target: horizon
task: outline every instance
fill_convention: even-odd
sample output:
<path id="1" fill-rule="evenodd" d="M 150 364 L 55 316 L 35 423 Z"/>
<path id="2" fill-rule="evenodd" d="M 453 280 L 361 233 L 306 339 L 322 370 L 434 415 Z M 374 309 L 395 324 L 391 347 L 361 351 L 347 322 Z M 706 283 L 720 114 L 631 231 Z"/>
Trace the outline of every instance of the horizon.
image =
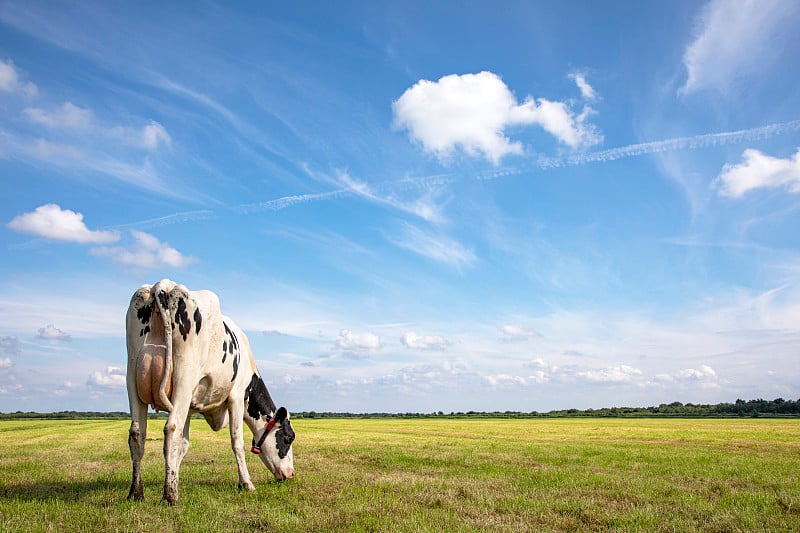
<path id="1" fill-rule="evenodd" d="M 325 418 L 348 417 L 407 417 L 412 418 L 438 416 L 450 417 L 448 416 L 514 415 L 535 417 L 544 415 L 579 414 L 591 414 L 608 411 L 623 410 L 632 410 L 640 414 L 656 409 L 710 408 L 739 405 L 752 406 L 761 403 L 776 405 L 794 404 L 795 408 L 800 404 L 800 400 L 777 398 L 770 400 L 759 399 L 744 400 L 739 398 L 732 402 L 723 402 L 712 404 L 695 404 L 690 402 L 684 403 L 677 401 L 657 405 L 643 406 L 624 405 L 582 409 L 568 408 L 546 411 L 497 410 L 493 411 L 452 411 L 448 413 L 441 410 L 434 410 L 423 412 L 380 411 L 366 412 L 305 410 L 289 414 L 293 417 L 310 418 L 320 417 Z M 1 416 L 26 415 L 40 415 L 44 416 L 73 414 L 78 415 L 119 415 L 130 416 L 130 411 L 77 411 L 73 410 L 40 412 L 36 411 L 17 411 L 11 412 L 0 411 Z M 733 413 L 714 413 L 713 415 L 693 413 L 649 413 L 654 416 L 687 417 L 697 416 L 704 417 L 714 416 L 723 417 L 733 416 Z M 791 416 L 796 417 L 800 415 L 795 413 L 779 413 L 775 411 L 757 410 L 749 410 L 749 415 Z M 169 411 L 155 411 L 148 406 L 148 418 L 167 418 Z M 202 418 L 202 414 L 194 412 L 192 418 Z M 745 416 L 748 412 L 740 411 L 737 416 Z M 624 413 L 610 417 L 624 416 Z"/>
<path id="2" fill-rule="evenodd" d="M 5 181 L 0 221 L 0 411 L 128 409 L 124 313 L 135 289 L 164 278 L 219 294 L 223 312 L 247 332 L 261 374 L 277 403 L 294 412 L 550 411 L 669 403 L 717 404 L 732 398 L 800 398 L 800 81 L 795 64 L 800 48 L 800 3 L 784 0 L 655 4 L 574 2 L 565 5 L 513 2 L 504 5 L 406 2 L 195 5 L 24 4 L 0 0 L 0 171 Z"/>

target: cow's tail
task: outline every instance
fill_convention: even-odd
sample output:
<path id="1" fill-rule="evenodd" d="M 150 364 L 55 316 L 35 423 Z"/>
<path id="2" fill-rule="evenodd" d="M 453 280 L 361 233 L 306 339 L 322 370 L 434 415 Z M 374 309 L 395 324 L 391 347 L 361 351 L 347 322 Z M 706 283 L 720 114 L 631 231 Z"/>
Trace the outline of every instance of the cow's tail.
<path id="1" fill-rule="evenodd" d="M 164 327 L 165 343 L 166 351 L 164 372 L 157 392 L 159 401 L 164 408 L 170 413 L 173 409 L 173 405 L 167 392 L 167 386 L 171 383 L 173 370 L 173 344 L 172 340 L 173 334 L 170 315 L 170 292 L 174 288 L 174 284 L 168 280 L 163 280 L 155 285 L 155 303 L 160 315 Z"/>

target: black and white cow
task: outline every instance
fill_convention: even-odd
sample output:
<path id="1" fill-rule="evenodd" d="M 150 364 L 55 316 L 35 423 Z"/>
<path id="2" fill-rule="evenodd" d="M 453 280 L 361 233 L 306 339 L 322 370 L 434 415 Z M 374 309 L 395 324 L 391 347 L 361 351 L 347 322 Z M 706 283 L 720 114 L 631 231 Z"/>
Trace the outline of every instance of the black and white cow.
<path id="1" fill-rule="evenodd" d="M 128 498 L 143 499 L 141 464 L 145 446 L 148 405 L 169 413 L 164 429 L 165 477 L 163 499 L 172 505 L 178 501 L 178 475 L 181 462 L 188 450 L 191 413 L 201 413 L 215 432 L 230 423 L 231 445 L 238 465 L 239 487 L 255 491 L 246 466 L 242 425 L 243 419 L 253 433 L 253 448 L 278 481 L 294 476 L 292 444 L 295 435 L 286 409 L 276 407 L 259 373 L 246 335 L 228 318 L 221 314 L 218 297 L 212 291 L 190 291 L 185 287 L 165 279 L 152 286 L 142 286 L 133 294 L 126 317 L 127 348 L 128 352 L 127 385 L 132 420 L 128 438 L 133 468 L 132 480 Z"/>

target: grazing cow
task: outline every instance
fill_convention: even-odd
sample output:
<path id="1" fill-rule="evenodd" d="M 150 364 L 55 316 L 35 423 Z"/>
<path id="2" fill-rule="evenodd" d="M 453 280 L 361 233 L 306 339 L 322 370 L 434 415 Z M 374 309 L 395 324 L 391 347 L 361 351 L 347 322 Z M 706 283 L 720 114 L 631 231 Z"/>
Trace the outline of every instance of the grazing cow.
<path id="1" fill-rule="evenodd" d="M 242 426 L 243 419 L 254 435 L 252 449 L 279 481 L 294 475 L 292 445 L 295 435 L 285 407 L 277 409 L 259 373 L 246 335 L 228 318 L 221 314 L 218 297 L 211 291 L 191 291 L 165 278 L 152 286 L 142 286 L 133 294 L 126 317 L 127 347 L 128 352 L 127 385 L 132 420 L 129 433 L 129 442 L 133 471 L 128 498 L 143 499 L 141 464 L 145 446 L 148 405 L 169 413 L 164 429 L 165 477 L 163 499 L 172 505 L 178 501 L 178 475 L 181 462 L 189 448 L 189 421 L 192 413 L 201 413 L 215 432 L 230 423 L 231 445 L 238 465 L 239 487 L 255 491 L 246 466 Z"/>

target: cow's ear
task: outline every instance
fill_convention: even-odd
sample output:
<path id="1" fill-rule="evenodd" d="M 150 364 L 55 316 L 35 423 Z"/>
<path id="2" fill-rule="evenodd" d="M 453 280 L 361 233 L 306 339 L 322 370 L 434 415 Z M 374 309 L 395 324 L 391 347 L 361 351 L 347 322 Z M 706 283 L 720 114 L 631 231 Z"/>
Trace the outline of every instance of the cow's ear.
<path id="1" fill-rule="evenodd" d="M 288 413 L 285 407 L 280 407 L 273 418 L 277 421 L 275 422 L 281 423 L 288 417 Z"/>

